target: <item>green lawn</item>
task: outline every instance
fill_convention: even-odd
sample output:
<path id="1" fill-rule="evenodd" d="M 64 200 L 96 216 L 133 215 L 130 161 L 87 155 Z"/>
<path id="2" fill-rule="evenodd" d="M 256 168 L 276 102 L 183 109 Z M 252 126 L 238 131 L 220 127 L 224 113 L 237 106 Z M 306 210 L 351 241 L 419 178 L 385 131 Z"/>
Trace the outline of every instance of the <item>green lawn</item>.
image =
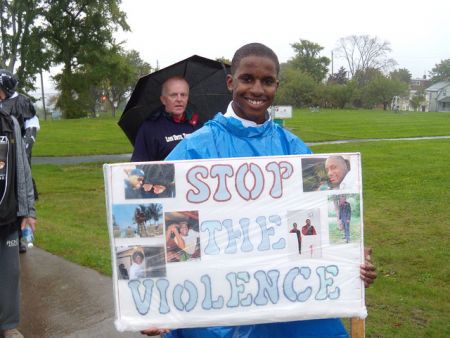
<path id="1" fill-rule="evenodd" d="M 396 113 L 391 111 L 373 110 L 321 110 L 318 112 L 311 112 L 308 110 L 294 110 L 294 118 L 286 120 L 286 126 L 307 142 L 353 139 L 376 138 L 395 138 L 425 136 L 435 136 L 450 135 L 450 113 L 418 112 L 402 112 Z"/>
<path id="2" fill-rule="evenodd" d="M 368 337 L 450 337 L 450 328 L 448 318 L 450 299 L 450 287 L 449 282 L 450 270 L 447 264 L 450 258 L 450 242 L 449 238 L 450 220 L 450 189 L 449 158 L 450 140 L 434 140 L 430 141 L 409 141 L 365 143 L 319 146 L 312 148 L 316 152 L 361 152 L 363 165 L 365 244 L 374 248 L 374 259 L 378 269 L 379 277 L 375 285 L 367 290 L 367 300 L 369 315 L 367 322 Z"/>
<path id="3" fill-rule="evenodd" d="M 429 113 L 407 112 L 394 113 L 390 111 L 370 110 L 322 110 L 318 112 L 311 112 L 307 110 L 295 110 L 293 118 L 286 121 L 286 127 L 299 136 L 306 142 L 311 142 L 361 138 L 392 138 L 422 136 L 433 136 L 450 135 L 450 113 Z M 132 150 L 132 146 L 117 123 L 117 119 L 109 118 L 99 118 L 95 119 L 86 119 L 46 121 L 41 121 L 41 127 L 33 152 L 34 156 L 57 156 L 130 153 Z"/>
<path id="4" fill-rule="evenodd" d="M 38 132 L 37 141 L 33 149 L 33 156 L 68 156 L 85 155 L 108 154 L 119 154 L 132 152 L 132 146 L 115 119 L 111 118 L 102 118 L 88 119 L 84 119 L 45 121 L 41 121 L 41 130 Z"/>
<path id="5" fill-rule="evenodd" d="M 450 299 L 449 270 L 450 189 L 449 159 L 450 139 L 407 141 L 386 141 L 313 146 L 313 151 L 317 153 L 344 152 L 361 152 L 362 156 L 364 191 L 363 195 L 365 235 L 365 244 L 374 248 L 373 257 L 378 269 L 379 276 L 374 286 L 367 290 L 367 303 L 369 314 L 367 321 L 367 337 L 450 337 L 448 318 Z M 83 164 L 66 166 L 46 165 L 33 165 L 33 171 L 40 193 L 38 204 L 39 229 L 36 235 L 36 245 L 44 249 L 75 262 L 95 269 L 107 275 L 111 274 L 110 251 L 106 222 L 105 199 L 101 164 Z M 288 125 L 311 141 L 330 139 L 372 137 L 396 137 L 450 135 L 450 114 L 426 113 L 431 114 L 379 112 L 380 116 L 371 111 L 322 111 L 318 112 L 300 111 Z M 57 133 L 62 137 L 66 133 L 72 135 L 74 144 L 68 139 L 66 143 L 67 150 L 64 154 L 78 154 L 107 153 L 103 145 L 109 137 L 118 149 L 120 143 L 125 147 L 120 152 L 130 152 L 131 148 L 113 119 L 107 120 L 83 120 L 46 122 L 38 139 L 36 150 L 44 147 L 45 133 L 54 133 L 53 128 L 59 129 Z M 103 139 L 95 147 L 80 140 L 89 138 L 86 134 L 96 131 Z M 364 123 L 354 128 L 349 122 L 357 119 L 358 113 Z M 64 153 L 56 146 L 46 155 L 56 155 Z M 318 125 L 314 130 L 303 129 L 303 125 Z"/>

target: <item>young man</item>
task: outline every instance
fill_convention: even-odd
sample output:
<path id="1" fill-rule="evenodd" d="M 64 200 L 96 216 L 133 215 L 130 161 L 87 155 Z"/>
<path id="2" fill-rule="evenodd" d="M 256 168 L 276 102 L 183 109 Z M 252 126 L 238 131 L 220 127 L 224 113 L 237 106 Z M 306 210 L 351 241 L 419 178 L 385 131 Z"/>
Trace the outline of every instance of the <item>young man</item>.
<path id="1" fill-rule="evenodd" d="M 300 255 L 301 253 L 301 243 L 302 245 L 301 233 L 298 227 L 297 223 L 293 223 L 293 227 L 290 231 L 290 233 L 295 233 L 297 237 L 298 245 L 298 249 Z"/>
<path id="2" fill-rule="evenodd" d="M 32 147 L 35 141 L 37 132 L 40 128 L 39 120 L 37 116 L 34 106 L 29 97 L 17 92 L 16 90 L 18 82 L 15 76 L 7 70 L 0 69 L 0 108 L 16 118 L 20 125 L 25 142 L 25 145 L 29 162 L 31 158 Z"/>
<path id="3" fill-rule="evenodd" d="M 127 177 L 125 180 L 125 198 L 128 199 L 137 199 L 142 198 L 142 191 L 143 193 L 142 187 L 144 182 L 144 178 L 145 174 L 144 173 L 141 169 L 136 168 L 131 170 L 131 171 L 127 173 Z"/>
<path id="4" fill-rule="evenodd" d="M 306 219 L 305 224 L 302 228 L 302 234 L 306 236 L 311 235 L 316 235 L 316 231 L 314 226 L 311 223 L 310 219 Z"/>
<path id="5" fill-rule="evenodd" d="M 331 155 L 325 162 L 325 169 L 327 173 L 328 179 L 332 189 L 341 189 L 350 188 L 350 183 L 344 183 L 345 178 L 350 170 L 350 166 L 349 162 L 339 155 Z"/>
<path id="6" fill-rule="evenodd" d="M 163 83 L 160 99 L 165 109 L 157 115 L 156 119 L 146 120 L 140 128 L 136 137 L 134 149 L 131 160 L 133 162 L 156 161 L 163 160 L 184 137 L 197 129 L 196 119 L 188 117 L 186 112 L 189 96 L 189 85 L 186 80 L 181 77 L 171 77 Z"/>
<path id="7" fill-rule="evenodd" d="M 296 136 L 274 123 L 266 110 L 272 105 L 278 85 L 279 62 L 277 56 L 270 48 L 258 43 L 253 43 L 244 46 L 237 50 L 233 58 L 231 68 L 231 75 L 227 75 L 227 87 L 233 94 L 233 99 L 229 106 L 225 115 L 218 114 L 202 128 L 182 141 L 168 156 L 167 160 L 258 156 L 302 154 L 311 154 L 310 149 Z M 347 333 L 339 319 L 312 320 L 239 326 L 182 329 L 174 330 L 167 334 L 164 338 L 211 337 L 244 337 L 248 338 L 267 337 L 283 337 L 294 333 L 296 337 L 347 337 Z M 372 283 L 376 276 L 373 266 L 369 262 L 361 267 L 361 278 L 368 284 Z M 145 334 L 159 334 L 169 332 L 165 329 L 152 328 L 141 332 Z"/>
<path id="8" fill-rule="evenodd" d="M 8 113 L 0 109 L 0 334 L 6 338 L 24 338 L 17 329 L 20 314 L 19 307 L 20 302 L 19 273 L 19 247 L 18 230 L 28 225 L 34 230 L 36 225 L 34 203 L 34 195 L 30 169 L 22 140 L 19 124 L 15 118 Z"/>
<path id="9" fill-rule="evenodd" d="M 342 224 L 344 231 L 344 238 L 347 244 L 350 240 L 350 229 L 351 211 L 351 207 L 350 203 L 346 201 L 346 196 L 344 195 L 340 195 L 339 198 L 339 220 L 340 224 Z"/>

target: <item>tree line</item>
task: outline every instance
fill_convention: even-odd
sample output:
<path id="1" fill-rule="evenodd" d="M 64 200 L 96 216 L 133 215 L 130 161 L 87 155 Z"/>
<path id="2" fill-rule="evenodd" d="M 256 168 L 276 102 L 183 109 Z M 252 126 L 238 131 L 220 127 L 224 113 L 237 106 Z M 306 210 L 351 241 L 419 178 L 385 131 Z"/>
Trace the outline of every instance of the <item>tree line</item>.
<path id="1" fill-rule="evenodd" d="M 115 116 L 117 107 L 128 98 L 139 77 L 155 70 L 150 64 L 142 60 L 138 52 L 125 50 L 121 42 L 115 41 L 114 34 L 117 30 L 129 31 L 125 13 L 119 9 L 120 0 L 2 0 L 0 8 L 0 67 L 15 73 L 19 81 L 19 90 L 25 92 L 33 90 L 38 75 L 54 66 L 58 66 L 62 69 L 53 77 L 59 94 L 54 105 L 62 111 L 65 118 L 76 118 L 95 114 L 101 105 L 107 103 Z M 281 65 L 280 78 L 282 84 L 278 93 L 276 103 L 292 105 L 296 107 L 315 106 L 341 108 L 349 106 L 370 108 L 381 105 L 386 109 L 393 96 L 407 96 L 411 74 L 406 68 L 395 70 L 396 62 L 389 57 L 391 50 L 390 43 L 367 35 L 353 35 L 339 40 L 335 53 L 336 57 L 346 60 L 347 68 L 342 67 L 334 73 L 330 58 L 321 55 L 323 47 L 313 42 L 301 39 L 291 45 L 295 53 L 294 57 Z M 450 78 L 450 58 L 436 65 L 429 74 L 432 83 Z M 424 98 L 424 92 L 419 91 L 410 103 L 419 105 Z"/>
<path id="2" fill-rule="evenodd" d="M 331 59 L 320 55 L 323 47 L 313 42 L 300 39 L 300 41 L 291 45 L 295 52 L 295 56 L 281 65 L 280 76 L 281 85 L 277 94 L 276 103 L 291 105 L 295 107 L 314 107 L 318 106 L 332 108 L 357 107 L 368 108 L 381 107 L 386 110 L 390 106 L 393 96 L 408 97 L 412 74 L 405 68 L 395 69 L 397 62 L 389 56 L 391 51 L 390 43 L 367 35 L 353 35 L 339 39 L 337 48 L 332 53 L 338 58 L 343 58 L 348 68 L 341 67 L 335 72 L 329 70 Z M 450 59 L 446 59 L 437 64 L 429 73 L 429 84 L 450 79 Z M 425 100 L 425 88 L 419 88 L 410 99 L 411 106 L 416 110 Z"/>
<path id="3" fill-rule="evenodd" d="M 129 27 L 126 21 L 126 14 L 119 9 L 120 0 L 2 0 L 0 8 L 1 39 L 0 48 L 0 67 L 16 74 L 19 81 L 19 91 L 26 92 L 35 89 L 34 84 L 38 75 L 54 66 L 62 67 L 60 72 L 53 77 L 59 94 L 54 105 L 61 110 L 65 118 L 76 118 L 95 113 L 102 101 L 108 101 L 114 116 L 117 106 L 127 98 L 139 77 L 150 72 L 153 68 L 141 59 L 137 51 L 127 51 L 113 38 L 113 33 L 118 30 L 128 31 Z"/>

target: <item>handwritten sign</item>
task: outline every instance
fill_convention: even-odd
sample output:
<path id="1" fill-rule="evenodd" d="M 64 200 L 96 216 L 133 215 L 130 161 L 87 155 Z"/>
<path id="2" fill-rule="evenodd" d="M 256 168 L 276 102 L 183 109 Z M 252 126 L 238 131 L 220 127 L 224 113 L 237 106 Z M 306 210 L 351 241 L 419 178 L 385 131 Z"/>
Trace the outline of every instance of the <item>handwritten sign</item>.
<path id="1" fill-rule="evenodd" d="M 152 326 L 173 328 L 230 325 L 322 318 L 366 316 L 363 285 L 359 277 L 359 266 L 363 260 L 363 228 L 360 155 L 353 153 L 298 156 L 285 156 L 186 161 L 110 164 L 104 165 L 107 215 L 111 244 L 116 319 L 115 323 L 118 330 L 140 330 Z"/>

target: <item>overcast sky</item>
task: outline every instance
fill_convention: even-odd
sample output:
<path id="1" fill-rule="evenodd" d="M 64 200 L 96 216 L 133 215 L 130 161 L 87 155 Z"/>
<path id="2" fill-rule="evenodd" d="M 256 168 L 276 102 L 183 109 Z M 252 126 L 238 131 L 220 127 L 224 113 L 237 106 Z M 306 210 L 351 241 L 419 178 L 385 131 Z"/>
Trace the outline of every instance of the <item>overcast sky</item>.
<path id="1" fill-rule="evenodd" d="M 397 68 L 407 68 L 414 78 L 422 77 L 443 60 L 450 58 L 450 0 L 429 0 L 421 2 L 398 0 L 263 0 L 229 0 L 225 1 L 209 0 L 122 0 L 121 9 L 126 13 L 131 32 L 115 34 L 116 40 L 125 41 L 125 49 L 136 49 L 143 59 L 154 67 L 158 64 L 162 68 L 195 54 L 213 59 L 220 57 L 231 59 L 236 49 L 249 42 L 261 42 L 272 48 L 277 54 L 282 63 L 295 56 L 291 44 L 303 39 L 309 40 L 318 44 L 324 48 L 322 55 L 331 58 L 331 52 L 337 45 L 338 39 L 351 35 L 361 35 L 366 34 L 377 37 L 381 40 L 390 42 L 392 50 L 391 56 L 398 62 Z M 344 61 L 334 58 L 334 71 L 344 64 Z"/>
<path id="2" fill-rule="evenodd" d="M 395 0 L 379 0 L 375 1 L 357 0 L 231 0 L 225 1 L 209 0 L 173 0 L 169 1 L 123 0 L 121 8 L 127 15 L 127 20 L 132 31 L 126 34 L 116 34 L 118 40 L 126 40 L 127 48 L 139 51 L 142 58 L 153 66 L 158 62 L 161 68 L 195 54 L 214 59 L 221 56 L 231 59 L 235 50 L 244 44 L 251 42 L 261 42 L 272 48 L 277 54 L 282 63 L 295 56 L 291 44 L 303 39 L 310 40 L 324 47 L 323 55 L 331 58 L 331 52 L 337 45 L 339 39 L 346 36 L 367 34 L 391 42 L 392 52 L 391 56 L 398 62 L 398 68 L 408 68 L 414 77 L 421 77 L 442 60 L 450 58 L 450 1 L 446 0 L 409 1 Z M 335 71 L 339 60 L 335 59 Z"/>

